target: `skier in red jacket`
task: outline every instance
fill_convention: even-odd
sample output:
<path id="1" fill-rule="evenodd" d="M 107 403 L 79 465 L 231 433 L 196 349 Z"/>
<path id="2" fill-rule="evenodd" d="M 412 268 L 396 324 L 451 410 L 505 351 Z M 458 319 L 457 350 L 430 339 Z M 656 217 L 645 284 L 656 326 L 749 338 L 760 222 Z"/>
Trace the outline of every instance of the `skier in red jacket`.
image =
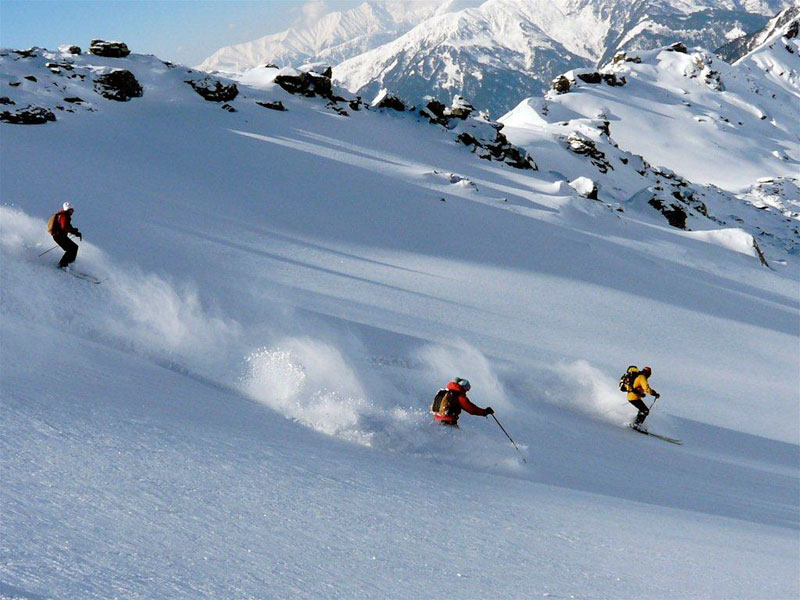
<path id="1" fill-rule="evenodd" d="M 82 240 L 82 235 L 78 229 L 72 226 L 71 219 L 74 209 L 70 202 L 64 202 L 61 210 L 54 214 L 48 222 L 48 231 L 52 236 L 54 240 L 65 252 L 58 265 L 59 268 L 63 268 L 75 261 L 78 250 L 78 245 L 67 237 L 71 234 L 76 236 Z"/>
<path id="2" fill-rule="evenodd" d="M 437 394 L 432 410 L 434 414 L 434 419 L 441 424 L 457 427 L 460 414 L 463 410 L 473 415 L 480 416 L 488 416 L 494 414 L 492 407 L 481 408 L 471 402 L 465 393 L 471 388 L 470 382 L 462 378 L 456 378 L 447 384 L 446 389 Z"/>

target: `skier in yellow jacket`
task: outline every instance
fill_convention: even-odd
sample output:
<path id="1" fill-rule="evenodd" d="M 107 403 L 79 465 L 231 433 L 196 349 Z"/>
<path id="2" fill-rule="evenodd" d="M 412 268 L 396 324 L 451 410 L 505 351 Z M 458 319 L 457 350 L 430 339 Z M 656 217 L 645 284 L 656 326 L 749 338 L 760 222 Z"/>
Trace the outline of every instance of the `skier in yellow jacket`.
<path id="1" fill-rule="evenodd" d="M 661 395 L 651 388 L 648 380 L 652 373 L 651 367 L 645 366 L 638 374 L 635 378 L 627 397 L 627 400 L 639 410 L 636 418 L 632 426 L 640 429 L 649 413 L 649 409 L 643 400 L 648 394 L 653 396 L 657 400 Z"/>

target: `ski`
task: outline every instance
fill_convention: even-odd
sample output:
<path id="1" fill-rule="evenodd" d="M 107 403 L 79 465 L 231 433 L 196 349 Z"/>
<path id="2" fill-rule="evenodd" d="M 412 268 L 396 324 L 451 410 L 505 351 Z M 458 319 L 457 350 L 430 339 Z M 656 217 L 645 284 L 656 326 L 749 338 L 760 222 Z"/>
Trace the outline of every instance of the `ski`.
<path id="1" fill-rule="evenodd" d="M 677 439 L 668 437 L 663 435 L 639 429 L 629 424 L 629 428 L 639 433 L 660 439 L 667 442 L 678 445 L 682 445 L 682 441 Z"/>
<path id="2" fill-rule="evenodd" d="M 79 279 L 87 281 L 94 284 L 99 284 L 106 280 L 100 279 L 90 274 L 66 268 L 62 270 Z"/>

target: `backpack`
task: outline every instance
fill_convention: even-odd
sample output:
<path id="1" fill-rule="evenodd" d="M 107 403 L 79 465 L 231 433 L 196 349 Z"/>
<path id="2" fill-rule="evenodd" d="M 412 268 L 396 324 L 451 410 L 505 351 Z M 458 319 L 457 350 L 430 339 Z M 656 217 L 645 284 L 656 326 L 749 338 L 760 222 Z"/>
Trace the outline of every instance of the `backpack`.
<path id="1" fill-rule="evenodd" d="M 55 212 L 49 219 L 47 223 L 47 230 L 51 235 L 55 235 L 61 231 L 61 228 L 58 220 L 59 212 Z"/>
<path id="2" fill-rule="evenodd" d="M 620 377 L 619 384 L 619 390 L 623 392 L 629 392 L 633 391 L 633 387 L 636 377 L 640 374 L 637 365 L 630 365 L 625 373 Z"/>
<path id="3" fill-rule="evenodd" d="M 445 389 L 443 388 L 438 391 L 432 403 L 430 410 L 434 413 L 444 416 L 457 416 L 461 411 L 461 406 L 458 400 L 458 393 L 454 391 Z"/>

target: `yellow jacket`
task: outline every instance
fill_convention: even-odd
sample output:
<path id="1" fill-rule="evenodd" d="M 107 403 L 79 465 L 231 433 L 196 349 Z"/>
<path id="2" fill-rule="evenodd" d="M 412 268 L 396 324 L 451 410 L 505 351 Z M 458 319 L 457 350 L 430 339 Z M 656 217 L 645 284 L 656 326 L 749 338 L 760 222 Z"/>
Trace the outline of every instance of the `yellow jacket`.
<path id="1" fill-rule="evenodd" d="M 627 401 L 633 401 L 644 397 L 648 394 L 653 395 L 656 393 L 649 385 L 647 377 L 641 372 L 636 378 L 632 387 L 632 391 L 628 392 Z"/>

